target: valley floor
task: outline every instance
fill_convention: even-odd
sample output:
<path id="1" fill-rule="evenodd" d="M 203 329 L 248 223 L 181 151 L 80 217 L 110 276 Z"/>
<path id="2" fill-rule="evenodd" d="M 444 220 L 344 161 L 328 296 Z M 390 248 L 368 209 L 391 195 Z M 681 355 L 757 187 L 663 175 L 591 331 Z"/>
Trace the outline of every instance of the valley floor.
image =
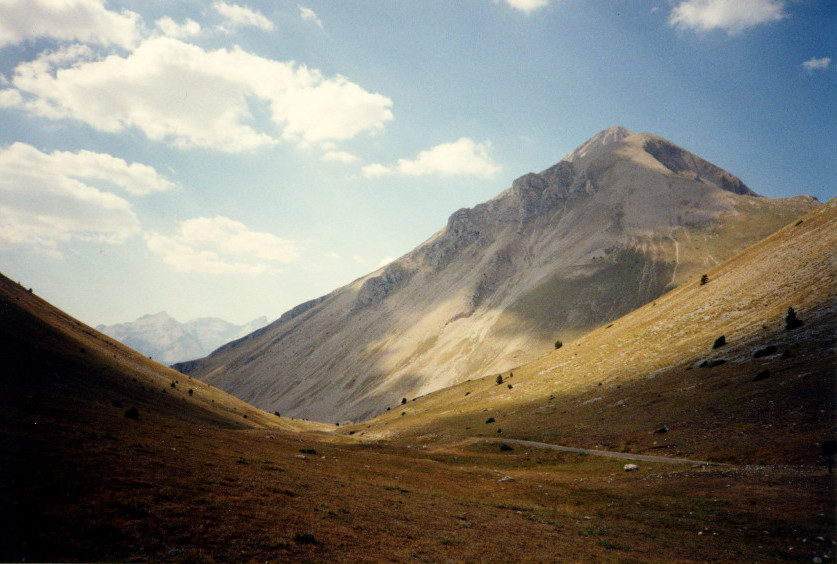
<path id="1" fill-rule="evenodd" d="M 394 446 L 351 442 L 345 437 L 318 433 L 294 434 L 270 429 L 234 431 L 144 412 L 137 421 L 123 417 L 125 410 L 80 402 L 58 404 L 35 419 L 26 417 L 21 406 L 0 403 L 1 492 L 0 561 L 170 561 L 174 562 L 357 561 L 611 561 L 615 562 L 802 561 L 835 557 L 835 478 L 822 467 L 703 465 L 639 462 L 637 471 L 624 472 L 625 461 L 498 442 L 466 440 L 448 444 Z"/>

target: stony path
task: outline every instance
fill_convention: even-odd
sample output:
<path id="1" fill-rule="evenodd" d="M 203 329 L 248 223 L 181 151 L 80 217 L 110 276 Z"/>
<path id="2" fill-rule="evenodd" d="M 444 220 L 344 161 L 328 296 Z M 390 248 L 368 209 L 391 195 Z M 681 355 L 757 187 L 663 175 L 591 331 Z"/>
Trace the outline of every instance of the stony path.
<path id="1" fill-rule="evenodd" d="M 695 460 L 655 456 L 627 453 L 586 449 L 562 446 L 525 440 L 492 438 L 484 438 L 483 440 L 494 442 L 508 443 L 567 452 L 572 452 L 585 454 L 651 462 L 678 463 L 706 465 L 717 465 L 717 463 Z"/>

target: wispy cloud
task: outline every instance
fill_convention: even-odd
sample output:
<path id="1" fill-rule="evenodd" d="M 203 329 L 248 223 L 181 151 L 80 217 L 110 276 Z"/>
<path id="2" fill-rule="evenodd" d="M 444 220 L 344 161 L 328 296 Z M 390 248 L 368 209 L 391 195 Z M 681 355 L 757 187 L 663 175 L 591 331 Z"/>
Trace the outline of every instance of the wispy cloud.
<path id="1" fill-rule="evenodd" d="M 183 272 L 197 272 L 215 274 L 258 274 L 273 269 L 276 262 L 293 262 L 299 257 L 300 248 L 295 242 L 283 239 L 269 233 L 253 231 L 241 223 L 226 217 L 218 216 L 213 218 L 203 217 L 182 221 L 173 237 L 149 232 L 146 236 L 146 244 L 151 251 L 161 256 L 164 262 Z"/>
<path id="2" fill-rule="evenodd" d="M 191 19 L 187 19 L 181 24 L 179 24 L 167 16 L 156 20 L 155 25 L 165 36 L 175 38 L 183 38 L 194 37 L 200 34 L 202 30 L 200 24 Z"/>
<path id="3" fill-rule="evenodd" d="M 140 36 L 138 26 L 141 17 L 133 12 L 125 10 L 117 12 L 106 9 L 103 0 L 75 0 L 71 2 L 57 2 L 53 0 L 5 0 L 0 3 L 0 46 L 19 43 L 30 39 L 41 38 L 51 38 L 68 41 L 80 41 L 91 44 L 129 47 L 135 44 Z"/>
<path id="4" fill-rule="evenodd" d="M 59 243 L 74 239 L 118 243 L 139 232 L 140 223 L 126 200 L 107 190 L 107 187 L 115 187 L 137 195 L 174 189 L 175 185 L 151 167 L 140 163 L 129 163 L 113 156 L 89 151 L 45 153 L 28 144 L 18 142 L 0 149 L 0 216 L 4 217 L 0 225 L 0 244 L 30 247 L 54 256 L 60 256 Z"/>
<path id="5" fill-rule="evenodd" d="M 325 152 L 321 158 L 322 161 L 327 162 L 332 162 L 350 164 L 359 161 L 358 157 L 350 153 L 344 151 L 330 150 Z"/>
<path id="6" fill-rule="evenodd" d="M 259 12 L 248 7 L 236 4 L 229 4 L 221 0 L 216 0 L 211 7 L 226 19 L 228 25 L 234 28 L 241 27 L 253 27 L 267 31 L 272 31 L 275 25 L 269 19 Z"/>
<path id="7" fill-rule="evenodd" d="M 821 58 L 812 58 L 802 63 L 803 68 L 809 72 L 812 72 L 818 70 L 825 70 L 829 68 L 831 64 L 831 57 L 823 57 Z"/>
<path id="8" fill-rule="evenodd" d="M 549 5 L 549 0 L 503 0 L 507 5 L 514 9 L 524 12 L 528 14 L 534 11 Z M 494 0 L 494 3 L 499 3 L 501 0 Z"/>
<path id="9" fill-rule="evenodd" d="M 492 176 L 502 169 L 489 157 L 490 142 L 476 143 L 471 139 L 463 137 L 454 142 L 441 144 L 423 151 L 414 159 L 399 159 L 397 164 L 388 166 L 376 163 L 365 166 L 362 170 L 364 175 L 369 178 L 391 175 L 420 176 L 438 174 L 446 176 L 465 175 L 488 177 Z"/>
<path id="10" fill-rule="evenodd" d="M 171 38 L 157 37 L 141 43 L 136 50 L 124 57 L 116 54 L 96 59 L 89 50 L 79 47 L 42 55 L 34 61 L 22 63 L 15 69 L 11 82 L 17 92 L 0 91 L 0 103 L 6 106 L 16 106 L 32 114 L 51 119 L 75 119 L 101 131 L 114 133 L 135 127 L 151 139 L 183 148 L 205 147 L 228 152 L 237 152 L 276 144 L 279 140 L 268 132 L 254 129 L 249 103 L 253 100 L 265 102 L 269 108 L 273 124 L 281 130 L 281 138 L 302 145 L 348 139 L 361 133 L 379 131 L 392 117 L 390 98 L 369 92 L 342 76 L 327 78 L 320 71 L 290 62 L 280 62 L 251 54 L 237 47 L 212 51 Z"/>
<path id="11" fill-rule="evenodd" d="M 777 21 L 787 17 L 784 0 L 688 0 L 680 2 L 673 8 L 669 19 L 669 23 L 679 28 L 704 32 L 719 29 L 724 30 L 730 34 L 735 34 L 759 25 Z"/>
<path id="12" fill-rule="evenodd" d="M 302 20 L 308 22 L 312 23 L 316 25 L 321 29 L 324 27 L 322 22 L 317 15 L 312 9 L 299 5 L 298 5 L 300 12 L 300 16 Z"/>

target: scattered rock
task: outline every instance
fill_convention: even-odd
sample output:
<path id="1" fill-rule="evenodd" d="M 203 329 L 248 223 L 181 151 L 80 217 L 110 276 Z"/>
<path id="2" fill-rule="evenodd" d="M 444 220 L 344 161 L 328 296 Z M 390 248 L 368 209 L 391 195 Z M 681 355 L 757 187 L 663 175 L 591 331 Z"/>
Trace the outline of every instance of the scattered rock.
<path id="1" fill-rule="evenodd" d="M 721 336 L 717 338 L 714 342 L 712 347 L 713 349 L 717 349 L 726 345 L 725 335 L 721 335 Z"/>
<path id="2" fill-rule="evenodd" d="M 757 373 L 757 374 L 753 379 L 754 382 L 764 380 L 770 377 L 770 373 L 769 369 L 765 369 L 761 371 Z"/>
<path id="3" fill-rule="evenodd" d="M 629 472 L 638 470 L 639 468 L 637 465 L 630 463 L 624 465 L 624 471 Z"/>
<path id="4" fill-rule="evenodd" d="M 299 454 L 295 456 L 297 457 L 296 458 L 301 460 L 305 460 L 308 458 L 305 455 Z"/>
<path id="5" fill-rule="evenodd" d="M 499 482 L 515 482 L 515 479 L 509 476 L 506 476 L 499 480 L 497 481 Z"/>
<path id="6" fill-rule="evenodd" d="M 655 434 L 663 434 L 668 432 L 669 430 L 667 426 L 662 426 L 654 431 Z"/>
<path id="7" fill-rule="evenodd" d="M 757 350 L 753 353 L 753 358 L 761 358 L 767 356 L 774 355 L 777 351 L 777 347 L 771 345 L 764 348 Z"/>

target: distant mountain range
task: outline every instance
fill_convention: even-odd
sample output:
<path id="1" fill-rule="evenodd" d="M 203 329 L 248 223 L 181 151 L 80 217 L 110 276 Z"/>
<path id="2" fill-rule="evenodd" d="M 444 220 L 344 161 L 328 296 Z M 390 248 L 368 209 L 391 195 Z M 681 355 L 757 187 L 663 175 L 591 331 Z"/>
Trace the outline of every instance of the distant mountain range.
<path id="1" fill-rule="evenodd" d="M 200 318 L 182 323 L 173 318 L 164 311 L 156 314 L 143 316 L 132 322 L 109 325 L 98 325 L 96 329 L 149 357 L 168 365 L 205 356 L 227 342 L 237 339 L 265 326 L 268 322 L 266 317 L 261 317 L 243 325 L 235 325 L 218 318 Z"/>
<path id="2" fill-rule="evenodd" d="M 321 298 L 299 305 L 270 325 L 218 349 L 206 358 L 176 365 L 178 369 L 229 392 L 258 407 L 300 417 L 331 422 L 369 418 L 400 402 L 462 381 L 524 364 L 590 331 L 607 324 L 701 274 L 821 204 L 809 196 L 773 200 L 759 196 L 735 176 L 659 136 L 615 127 L 598 133 L 551 168 L 517 178 L 510 188 L 486 203 L 453 213 L 445 227 L 420 246 L 392 263 Z"/>

